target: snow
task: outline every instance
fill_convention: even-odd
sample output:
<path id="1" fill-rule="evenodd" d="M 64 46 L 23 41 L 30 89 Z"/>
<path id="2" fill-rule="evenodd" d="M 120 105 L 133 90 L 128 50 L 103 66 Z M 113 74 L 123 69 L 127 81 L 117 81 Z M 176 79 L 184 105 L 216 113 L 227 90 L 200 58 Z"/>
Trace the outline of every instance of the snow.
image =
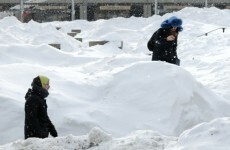
<path id="1" fill-rule="evenodd" d="M 108 20 L 101 20 L 90 22 L 83 20 L 78 20 L 70 22 L 61 22 L 39 23 L 32 21 L 23 24 L 14 17 L 6 17 L 0 20 L 0 101 L 0 150 L 34 149 L 61 150 L 81 150 L 85 149 L 96 150 L 138 150 L 142 149 L 147 150 L 153 149 L 160 150 L 197 150 L 228 149 L 230 142 L 228 138 L 230 134 L 229 118 L 230 114 L 230 92 L 229 88 L 230 82 L 229 76 L 230 72 L 230 10 L 220 10 L 216 8 L 199 8 L 189 7 L 177 12 L 167 14 L 163 16 L 154 16 L 147 18 L 116 18 Z M 33 78 L 39 75 L 49 76 L 51 85 L 50 94 L 47 100 L 48 106 L 48 113 L 58 132 L 59 137 L 55 138 L 40 139 L 34 138 L 24 140 L 24 96 L 30 85 Z M 163 62 L 152 62 L 146 44 L 154 31 L 158 29 L 161 22 L 173 15 L 183 18 L 184 24 L 184 31 L 179 34 L 178 54 L 181 60 L 181 67 Z M 79 29 L 83 31 L 75 36 L 83 38 L 82 43 L 67 35 L 73 29 Z M 113 41 L 103 45 L 89 47 L 88 42 L 92 40 L 106 40 Z M 225 32 L 217 30 L 205 36 L 199 36 L 209 31 L 222 27 L 226 28 Z M 61 50 L 49 46 L 50 43 L 61 43 Z M 122 40 L 124 44 L 123 49 L 118 48 Z M 60 31 L 55 29 L 61 27 Z"/>
<path id="2" fill-rule="evenodd" d="M 228 149 L 230 145 L 229 140 L 230 133 L 229 132 L 230 118 L 218 118 L 206 123 L 202 123 L 196 126 L 189 130 L 188 130 L 181 134 L 176 145 L 175 144 L 174 148 L 168 148 L 171 150 L 192 150 L 196 149 L 209 150 L 214 150 L 218 149 L 219 150 L 223 150 Z"/>
<path id="3" fill-rule="evenodd" d="M 0 19 L 3 19 L 4 17 L 11 16 L 13 14 L 11 12 L 7 12 L 3 11 L 4 12 L 0 12 Z"/>

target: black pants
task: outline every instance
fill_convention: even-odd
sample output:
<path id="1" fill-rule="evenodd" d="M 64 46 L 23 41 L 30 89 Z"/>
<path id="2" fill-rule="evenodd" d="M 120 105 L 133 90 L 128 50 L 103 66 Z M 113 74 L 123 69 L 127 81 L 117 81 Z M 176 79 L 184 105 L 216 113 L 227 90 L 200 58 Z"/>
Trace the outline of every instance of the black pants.
<path id="1" fill-rule="evenodd" d="M 152 57 L 152 61 L 163 61 L 173 64 L 180 66 L 180 59 L 176 58 L 178 57 L 172 58 L 162 58 L 157 55 L 154 55 L 153 53 Z"/>

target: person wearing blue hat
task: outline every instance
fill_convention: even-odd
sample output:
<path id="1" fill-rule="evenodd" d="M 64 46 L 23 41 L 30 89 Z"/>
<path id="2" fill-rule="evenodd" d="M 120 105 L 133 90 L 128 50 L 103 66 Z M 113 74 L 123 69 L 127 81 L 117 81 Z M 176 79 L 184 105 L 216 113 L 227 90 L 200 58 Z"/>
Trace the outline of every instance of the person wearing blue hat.
<path id="1" fill-rule="evenodd" d="M 175 64 L 179 66 L 180 64 L 180 60 L 178 59 L 177 52 L 177 40 L 179 32 L 181 32 L 183 29 L 182 24 L 182 20 L 174 16 L 166 20 L 161 23 L 161 28 L 160 28 L 155 32 L 154 33 L 150 39 L 147 44 L 148 49 L 153 52 L 152 57 L 152 61 L 164 61 L 170 63 Z"/>

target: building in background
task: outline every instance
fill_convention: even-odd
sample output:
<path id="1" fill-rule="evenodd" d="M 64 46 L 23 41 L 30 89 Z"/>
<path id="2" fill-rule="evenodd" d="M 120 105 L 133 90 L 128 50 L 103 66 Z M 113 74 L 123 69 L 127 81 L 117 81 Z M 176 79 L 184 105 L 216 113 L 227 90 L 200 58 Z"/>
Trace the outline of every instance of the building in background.
<path id="1" fill-rule="evenodd" d="M 74 18 L 77 19 L 83 19 L 87 20 L 92 21 L 100 19 L 107 19 L 117 17 L 129 17 L 133 16 L 138 17 L 150 17 L 156 12 L 160 15 L 162 15 L 169 12 L 176 11 L 188 6 L 203 7 L 205 6 L 205 0 L 158 0 L 157 11 L 155 9 L 155 0 L 74 0 L 75 15 Z M 31 19 L 39 22 L 58 21 L 67 21 L 71 20 L 71 7 L 72 9 L 71 0 L 25 0 L 24 8 L 25 7 L 24 17 L 24 21 L 27 22 Z M 12 10 L 16 15 L 20 8 L 19 5 L 20 0 L 0 0 L 0 11 Z M 214 6 L 221 9 L 230 9 L 230 0 L 208 0 L 208 6 Z"/>

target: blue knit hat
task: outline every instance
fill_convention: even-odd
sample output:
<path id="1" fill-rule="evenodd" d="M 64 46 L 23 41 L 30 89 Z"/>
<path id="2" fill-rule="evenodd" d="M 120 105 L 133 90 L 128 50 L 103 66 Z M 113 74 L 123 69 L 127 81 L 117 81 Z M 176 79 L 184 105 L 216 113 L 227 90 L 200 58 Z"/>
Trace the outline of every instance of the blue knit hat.
<path id="1" fill-rule="evenodd" d="M 170 18 L 166 20 L 161 23 L 161 28 L 168 28 L 177 27 L 178 29 L 178 31 L 182 31 L 183 30 L 182 23 L 183 23 L 182 20 L 174 16 L 170 17 Z"/>

